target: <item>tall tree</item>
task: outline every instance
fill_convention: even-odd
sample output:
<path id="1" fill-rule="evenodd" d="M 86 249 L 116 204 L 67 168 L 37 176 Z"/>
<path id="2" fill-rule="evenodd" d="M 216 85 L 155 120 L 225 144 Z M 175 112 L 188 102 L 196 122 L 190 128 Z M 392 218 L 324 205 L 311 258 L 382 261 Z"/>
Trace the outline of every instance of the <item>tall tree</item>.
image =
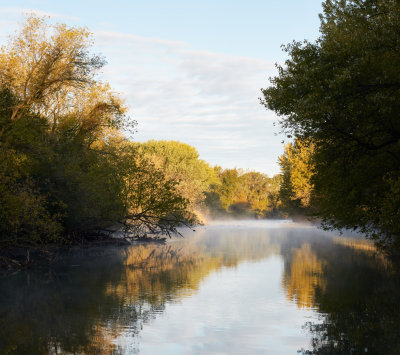
<path id="1" fill-rule="evenodd" d="M 137 158 L 137 154 L 124 137 L 126 129 L 132 128 L 134 124 L 126 115 L 126 107 L 121 99 L 113 92 L 108 84 L 96 80 L 97 71 L 105 62 L 90 52 L 92 38 L 87 29 L 48 24 L 45 18 L 30 16 L 18 32 L 9 39 L 9 43 L 0 49 L 0 158 L 3 163 L 0 169 L 0 252 L 10 246 L 29 247 L 50 242 L 69 242 L 89 236 L 93 231 L 119 225 L 135 236 L 166 234 L 176 233 L 180 223 L 190 224 L 194 221 L 188 210 L 188 201 L 178 193 L 175 181 L 165 178 L 163 171 L 143 160 Z"/>
<path id="2" fill-rule="evenodd" d="M 92 39 L 90 32 L 83 28 L 68 27 L 63 24 L 49 25 L 45 18 L 31 15 L 27 19 L 16 36 L 12 37 L 6 46 L 2 46 L 0 56 L 1 85 L 10 89 L 18 100 L 18 104 L 13 107 L 11 119 L 18 119 L 26 112 L 34 112 L 40 114 L 48 114 L 57 98 L 76 95 L 75 89 L 80 89 L 81 92 L 92 84 L 96 70 L 104 66 L 104 61 L 100 57 L 90 54 L 89 48 Z"/>
<path id="3" fill-rule="evenodd" d="M 302 139 L 310 139 L 315 145 L 313 183 L 315 187 L 315 205 L 326 226 L 359 229 L 388 247 L 400 242 L 400 59 L 398 54 L 400 49 L 400 2 L 393 0 L 328 0 L 323 3 L 321 19 L 320 36 L 315 43 L 307 42 L 294 42 L 285 47 L 290 57 L 283 66 L 278 66 L 279 75 L 271 80 L 272 86 L 263 90 L 264 98 L 261 102 L 268 108 L 274 110 L 281 116 L 280 124 L 287 135 L 294 135 Z"/>

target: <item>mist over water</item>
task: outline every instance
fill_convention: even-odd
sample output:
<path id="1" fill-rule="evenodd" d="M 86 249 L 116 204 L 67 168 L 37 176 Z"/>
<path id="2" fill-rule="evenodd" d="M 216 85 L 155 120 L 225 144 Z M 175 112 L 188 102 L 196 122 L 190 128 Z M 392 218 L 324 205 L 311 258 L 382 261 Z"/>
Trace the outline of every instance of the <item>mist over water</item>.
<path id="1" fill-rule="evenodd" d="M 76 251 L 58 261 L 46 275 L 35 270 L 4 276 L 0 280 L 0 353 L 188 354 L 295 354 L 299 351 L 311 350 L 315 353 L 356 353 L 369 349 L 369 353 L 392 353 L 398 346 L 399 304 L 399 280 L 397 270 L 368 242 L 362 239 L 319 230 L 310 225 L 284 220 L 235 220 L 231 221 L 213 221 L 210 225 L 196 228 L 196 232 L 186 231 L 183 238 L 175 238 L 164 244 L 146 244 L 120 248 L 94 248 Z"/>

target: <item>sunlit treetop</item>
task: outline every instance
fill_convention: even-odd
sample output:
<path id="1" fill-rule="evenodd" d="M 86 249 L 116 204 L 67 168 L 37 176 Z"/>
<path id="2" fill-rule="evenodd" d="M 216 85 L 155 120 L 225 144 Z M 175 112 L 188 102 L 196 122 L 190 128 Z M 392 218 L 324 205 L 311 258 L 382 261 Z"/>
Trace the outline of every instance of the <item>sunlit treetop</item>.
<path id="1" fill-rule="evenodd" d="M 108 84 L 96 81 L 96 75 L 98 71 L 105 63 L 104 59 L 97 55 L 91 53 L 90 48 L 93 42 L 92 34 L 86 28 L 76 27 L 69 27 L 64 24 L 49 24 L 47 17 L 38 17 L 31 14 L 14 35 L 9 37 L 8 43 L 0 48 L 0 85 L 9 89 L 19 102 L 13 109 L 11 119 L 18 119 L 27 111 L 50 117 L 55 125 L 60 116 L 65 116 L 70 114 L 81 115 L 81 119 L 90 123 L 94 117 L 104 116 L 111 113 L 114 119 L 126 112 L 126 108 L 119 97 L 112 92 Z"/>

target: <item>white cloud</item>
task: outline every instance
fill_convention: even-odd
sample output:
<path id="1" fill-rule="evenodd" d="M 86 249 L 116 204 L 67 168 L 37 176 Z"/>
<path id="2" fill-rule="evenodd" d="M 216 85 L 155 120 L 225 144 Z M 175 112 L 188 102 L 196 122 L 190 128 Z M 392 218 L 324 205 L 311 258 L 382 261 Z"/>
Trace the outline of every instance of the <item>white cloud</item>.
<path id="1" fill-rule="evenodd" d="M 259 103 L 260 88 L 268 85 L 267 78 L 276 72 L 273 63 L 261 59 L 195 50 L 185 43 L 118 33 L 109 31 L 97 31 L 95 35 L 97 48 L 108 58 L 108 64 L 103 73 L 104 77 L 116 88 L 124 94 L 131 109 L 132 114 L 139 123 L 136 139 L 140 140 L 155 139 L 171 139 L 180 140 L 196 146 L 202 158 L 214 164 L 230 167 L 234 166 L 263 171 L 271 174 L 278 172 L 277 157 L 281 151 L 280 138 L 273 135 L 279 130 L 271 125 L 276 119 L 274 114 L 265 110 Z"/>

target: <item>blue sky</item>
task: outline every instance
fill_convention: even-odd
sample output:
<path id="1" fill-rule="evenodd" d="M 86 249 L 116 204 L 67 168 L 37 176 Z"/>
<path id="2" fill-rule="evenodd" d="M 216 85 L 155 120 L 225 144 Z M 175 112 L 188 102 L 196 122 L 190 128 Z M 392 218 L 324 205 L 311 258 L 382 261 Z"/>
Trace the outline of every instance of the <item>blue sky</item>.
<path id="1" fill-rule="evenodd" d="M 23 20 L 23 12 L 31 10 L 41 14 L 48 14 L 56 21 L 76 26 L 86 26 L 94 33 L 95 43 L 94 51 L 104 54 L 108 63 L 100 76 L 124 97 L 130 108 L 129 114 L 138 121 L 138 133 L 132 138 L 139 141 L 150 139 L 170 139 L 179 140 L 195 146 L 205 161 L 225 167 L 237 167 L 264 172 L 271 175 L 280 171 L 276 160 L 283 150 L 279 128 L 272 126 L 277 119 L 274 113 L 266 111 L 258 102 L 261 87 L 268 87 L 268 77 L 276 73 L 274 62 L 282 63 L 286 58 L 280 46 L 293 40 L 315 39 L 318 35 L 321 0 L 283 0 L 277 1 L 241 0 L 165 1 L 79 0 L 60 1 L 32 0 L 1 0 L 0 5 L 0 42 L 5 43 L 7 34 L 11 34 Z"/>

